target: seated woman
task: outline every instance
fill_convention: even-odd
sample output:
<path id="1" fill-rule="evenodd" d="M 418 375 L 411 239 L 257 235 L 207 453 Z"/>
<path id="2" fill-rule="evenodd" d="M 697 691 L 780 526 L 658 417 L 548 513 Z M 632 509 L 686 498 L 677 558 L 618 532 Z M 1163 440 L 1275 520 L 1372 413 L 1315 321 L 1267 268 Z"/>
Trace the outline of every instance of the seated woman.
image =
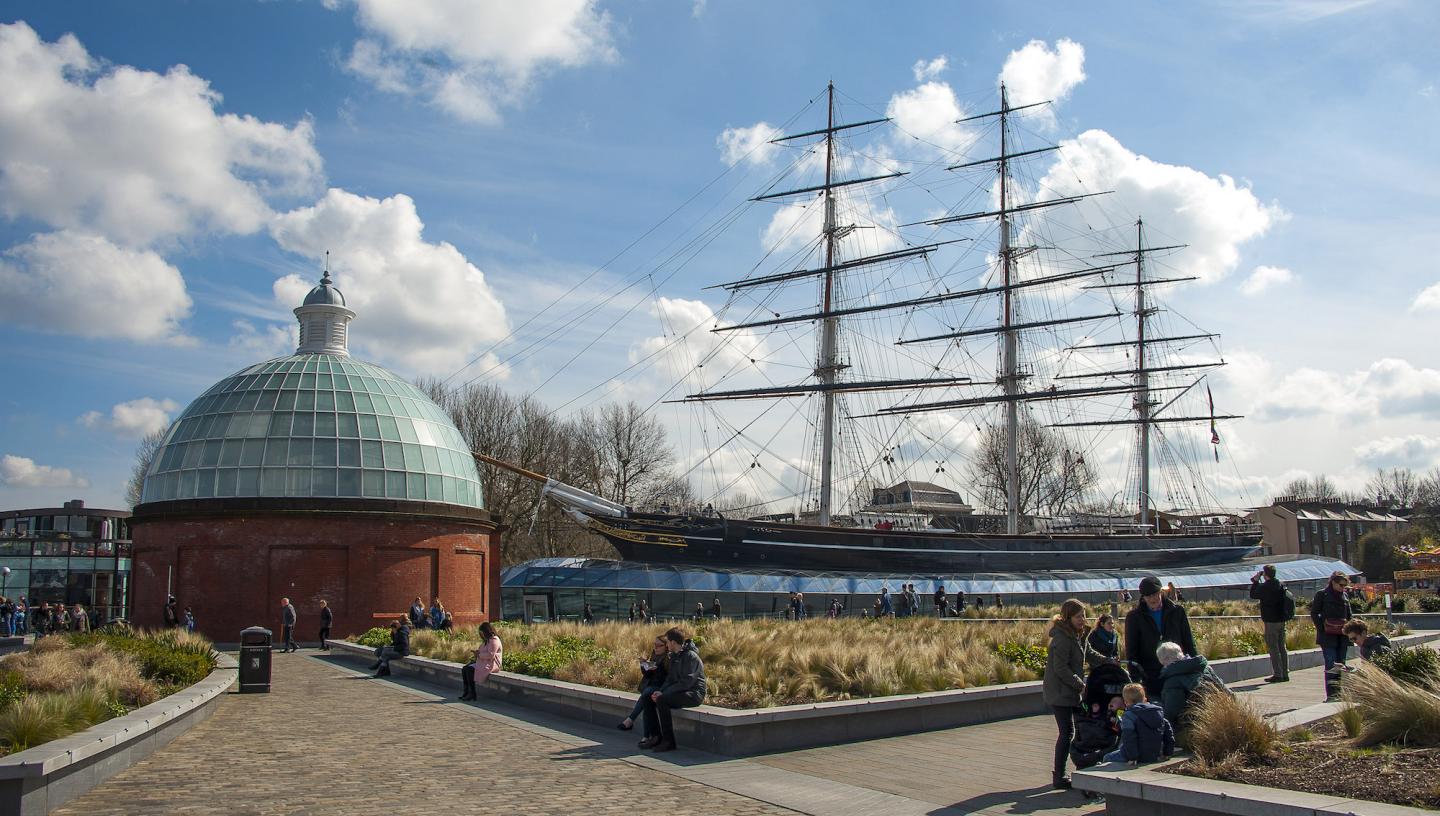
<path id="1" fill-rule="evenodd" d="M 449 612 L 445 612 L 442 620 L 438 626 L 436 627 L 438 631 L 447 632 L 453 632 L 454 626 L 453 615 Z"/>
<path id="2" fill-rule="evenodd" d="M 708 688 L 702 660 L 695 645 L 686 630 L 676 627 L 667 631 L 665 636 L 670 658 L 666 679 L 660 689 L 643 698 L 645 702 L 644 714 L 647 724 L 658 721 L 658 735 L 642 741 L 640 747 L 661 752 L 671 751 L 677 748 L 672 717 L 673 710 L 694 707 L 703 703 Z"/>
<path id="3" fill-rule="evenodd" d="M 1225 683 L 1213 672 L 1204 656 L 1187 656 L 1178 644 L 1166 641 L 1160 644 L 1155 654 L 1162 668 L 1160 676 L 1161 700 L 1166 718 L 1177 730 L 1183 726 L 1182 717 L 1201 691 L 1210 690 L 1231 694 Z"/>
<path id="4" fill-rule="evenodd" d="M 501 670 L 503 655 L 503 645 L 490 622 L 486 621 L 481 624 L 479 628 L 482 644 L 475 652 L 472 661 L 462 667 L 462 677 L 463 689 L 459 700 L 477 700 L 477 683 L 484 682 L 492 673 Z"/>
<path id="5" fill-rule="evenodd" d="M 668 671 L 669 654 L 664 636 L 657 636 L 653 641 L 651 654 L 640 661 L 642 675 L 639 687 L 639 696 L 630 714 L 617 726 L 621 730 L 632 730 L 635 721 L 644 710 L 644 699 L 663 686 Z M 648 738 L 653 730 L 658 731 L 647 723 L 645 733 Z"/>

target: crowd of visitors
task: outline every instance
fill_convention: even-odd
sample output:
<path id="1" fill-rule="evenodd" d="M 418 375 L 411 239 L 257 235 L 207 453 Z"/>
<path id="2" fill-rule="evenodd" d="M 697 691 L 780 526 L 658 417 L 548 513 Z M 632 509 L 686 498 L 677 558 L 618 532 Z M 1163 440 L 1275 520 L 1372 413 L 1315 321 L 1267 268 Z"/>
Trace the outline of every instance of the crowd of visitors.
<path id="1" fill-rule="evenodd" d="M 70 604 L 42 602 L 33 606 L 27 602 L 26 595 L 14 599 L 0 595 L 0 634 L 7 636 L 34 634 L 38 637 L 67 632 L 87 632 L 104 624 L 99 609 L 87 609 L 80 603 Z"/>

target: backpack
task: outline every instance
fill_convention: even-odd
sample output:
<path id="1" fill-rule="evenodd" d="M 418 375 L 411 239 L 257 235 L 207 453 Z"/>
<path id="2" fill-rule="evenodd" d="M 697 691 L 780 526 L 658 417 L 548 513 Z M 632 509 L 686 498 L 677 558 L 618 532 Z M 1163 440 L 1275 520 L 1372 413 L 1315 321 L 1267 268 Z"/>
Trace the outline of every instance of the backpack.
<path id="1" fill-rule="evenodd" d="M 1296 615 L 1296 599 L 1288 587 L 1283 590 L 1282 606 L 1283 620 L 1287 622 L 1295 619 Z"/>

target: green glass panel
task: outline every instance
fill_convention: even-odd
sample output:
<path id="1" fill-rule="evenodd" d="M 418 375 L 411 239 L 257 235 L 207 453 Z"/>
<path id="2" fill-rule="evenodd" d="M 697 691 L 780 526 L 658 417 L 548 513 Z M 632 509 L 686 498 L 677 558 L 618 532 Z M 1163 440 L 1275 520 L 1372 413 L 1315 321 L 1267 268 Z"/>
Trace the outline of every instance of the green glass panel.
<path id="1" fill-rule="evenodd" d="M 379 425 L 378 418 L 371 414 L 360 414 L 358 417 L 361 437 L 367 439 L 379 439 L 381 435 Z"/>
<path id="2" fill-rule="evenodd" d="M 293 429 L 291 435 L 297 437 L 306 437 L 313 436 L 315 432 L 315 415 L 310 412 L 297 411 L 294 416 Z"/>
<path id="3" fill-rule="evenodd" d="M 296 403 L 297 392 L 293 390 L 278 391 L 278 400 L 275 409 L 284 411 L 293 410 Z"/>
<path id="4" fill-rule="evenodd" d="M 361 496 L 361 471 L 353 468 L 340 468 L 337 486 L 337 496 Z"/>
<path id="5" fill-rule="evenodd" d="M 336 406 L 335 392 L 327 390 L 318 390 L 315 394 L 315 406 L 317 411 L 334 411 Z"/>
<path id="6" fill-rule="evenodd" d="M 216 486 L 215 495 L 219 497 L 231 497 L 236 495 L 238 476 L 238 470 L 234 469 L 223 469 L 217 470 L 216 479 Z"/>
<path id="7" fill-rule="evenodd" d="M 288 440 L 281 438 L 272 438 L 268 442 L 264 459 L 264 465 L 283 465 L 287 463 Z"/>
<path id="8" fill-rule="evenodd" d="M 318 437 L 332 437 L 336 435 L 336 415 L 332 412 L 317 412 L 315 415 L 314 435 Z"/>
<path id="9" fill-rule="evenodd" d="M 338 441 L 338 464 L 343 467 L 357 467 L 361 465 L 361 441 L 352 439 L 348 440 L 344 439 Z"/>
<path id="10" fill-rule="evenodd" d="M 313 464 L 313 439 L 290 439 L 287 464 L 294 466 L 308 466 Z"/>
<path id="11" fill-rule="evenodd" d="M 406 477 L 408 488 L 408 493 L 407 497 L 412 500 L 425 500 L 425 478 L 424 474 L 408 473 Z"/>
<path id="12" fill-rule="evenodd" d="M 202 498 L 207 497 L 213 497 L 215 489 L 215 470 L 212 468 L 204 468 L 196 471 L 196 490 L 195 495 Z"/>
<path id="13" fill-rule="evenodd" d="M 215 440 L 204 442 L 199 462 L 200 467 L 213 467 L 219 463 L 222 442 Z"/>
<path id="14" fill-rule="evenodd" d="M 386 466 L 393 470 L 401 470 L 405 469 L 403 446 L 397 442 L 383 442 Z"/>
<path id="15" fill-rule="evenodd" d="M 403 417 L 393 419 L 399 430 L 401 440 L 410 443 L 417 443 L 419 440 L 414 427 L 414 420 Z"/>
<path id="16" fill-rule="evenodd" d="M 443 499 L 443 477 L 435 474 L 427 474 L 425 477 L 425 483 L 426 495 L 429 500 L 435 501 L 439 501 Z"/>
<path id="17" fill-rule="evenodd" d="M 312 471 L 306 468 L 288 468 L 286 495 L 291 496 L 310 496 Z"/>
<path id="18" fill-rule="evenodd" d="M 273 437 L 285 437 L 290 435 L 291 425 L 294 418 L 294 414 L 289 412 L 277 412 L 272 415 L 268 432 L 268 436 Z"/>
<path id="19" fill-rule="evenodd" d="M 381 415 L 377 417 L 380 425 L 381 438 L 390 441 L 400 441 L 400 435 L 396 421 L 393 417 Z"/>
<path id="20" fill-rule="evenodd" d="M 386 483 L 386 496 L 390 498 L 398 498 L 402 499 L 407 498 L 405 475 L 403 472 L 395 471 L 385 471 Z"/>
<path id="21" fill-rule="evenodd" d="M 366 497 L 384 498 L 385 494 L 385 475 L 383 471 L 366 469 L 362 471 L 362 495 Z"/>
<path id="22" fill-rule="evenodd" d="M 327 497 L 336 495 L 337 471 L 333 468 L 316 467 L 311 472 L 311 495 L 319 497 Z"/>
<path id="23" fill-rule="evenodd" d="M 256 468 L 243 468 L 238 471 L 238 479 L 236 495 L 244 497 L 259 495 L 260 470 Z"/>
<path id="24" fill-rule="evenodd" d="M 241 454 L 240 465 L 245 466 L 257 466 L 262 464 L 265 445 L 265 440 L 261 439 L 248 439 L 244 441 L 244 446 Z"/>
<path id="25" fill-rule="evenodd" d="M 412 472 L 422 471 L 424 467 L 423 459 L 420 446 L 412 444 L 403 444 L 405 470 Z"/>
<path id="26" fill-rule="evenodd" d="M 368 413 L 373 414 L 375 411 L 372 398 L 367 394 L 358 392 L 353 394 L 354 399 L 357 411 L 363 414 Z"/>
<path id="27" fill-rule="evenodd" d="M 347 391 L 338 391 L 336 394 L 336 406 L 339 411 L 356 411 L 356 406 L 354 395 Z"/>
<path id="28" fill-rule="evenodd" d="M 317 391 L 333 390 L 334 386 L 332 375 L 326 373 L 322 373 L 317 375 L 314 386 Z M 328 372 L 328 362 L 325 367 Z"/>
<path id="29" fill-rule="evenodd" d="M 269 424 L 274 414 L 263 412 L 257 412 L 250 415 L 250 424 L 246 436 L 249 438 L 260 438 L 267 436 Z"/>
<path id="30" fill-rule="evenodd" d="M 370 441 L 366 440 L 361 442 L 361 449 L 362 457 L 361 464 L 367 468 L 375 468 L 379 469 L 384 468 L 382 443 L 377 441 Z"/>
<path id="31" fill-rule="evenodd" d="M 266 468 L 262 469 L 261 486 L 261 495 L 270 496 L 281 496 L 285 495 L 286 475 L 286 468 Z"/>
<path id="32" fill-rule="evenodd" d="M 228 440 L 224 442 L 220 457 L 219 464 L 223 466 L 235 466 L 239 464 L 244 443 L 242 440 Z"/>
<path id="33" fill-rule="evenodd" d="M 310 411 L 315 409 L 315 391 L 302 390 L 297 393 L 296 406 L 296 411 Z"/>
<path id="34" fill-rule="evenodd" d="M 359 427 L 358 420 L 355 414 L 351 413 L 338 413 L 337 434 L 343 437 L 355 437 L 359 436 Z"/>
<path id="35" fill-rule="evenodd" d="M 321 439 L 317 438 L 314 442 L 313 465 L 317 467 L 327 467 L 336 465 L 337 450 L 335 439 Z"/>
<path id="36" fill-rule="evenodd" d="M 441 469 L 438 456 L 435 448 L 425 446 L 421 446 L 420 451 L 423 462 L 423 469 L 429 473 L 436 473 L 441 472 Z"/>

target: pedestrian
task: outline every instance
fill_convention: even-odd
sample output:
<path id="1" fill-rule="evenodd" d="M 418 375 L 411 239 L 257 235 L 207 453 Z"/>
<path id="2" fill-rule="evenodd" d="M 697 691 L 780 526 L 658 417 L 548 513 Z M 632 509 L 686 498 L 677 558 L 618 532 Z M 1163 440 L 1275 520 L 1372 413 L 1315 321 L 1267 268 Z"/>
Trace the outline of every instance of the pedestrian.
<path id="1" fill-rule="evenodd" d="M 1210 666 L 1204 656 L 1186 654 L 1180 645 L 1170 642 L 1166 642 L 1157 647 L 1157 660 L 1162 664 L 1161 681 L 1161 702 L 1167 719 L 1178 729 L 1184 724 L 1182 720 L 1202 689 L 1230 694 L 1229 690 Z"/>
<path id="2" fill-rule="evenodd" d="M 22 595 L 16 605 L 15 619 L 16 623 L 16 633 L 23 636 L 29 633 L 29 607 L 27 597 Z"/>
<path id="3" fill-rule="evenodd" d="M 445 611 L 443 604 L 439 598 L 435 597 L 429 610 L 429 626 L 433 629 L 439 629 L 444 619 Z"/>
<path id="4" fill-rule="evenodd" d="M 1052 767 L 1052 788 L 1071 789 L 1071 781 L 1065 774 L 1070 755 L 1070 745 L 1075 735 L 1074 714 L 1081 706 L 1085 685 L 1084 676 L 1087 663 L 1099 663 L 1085 638 L 1087 611 L 1081 600 L 1071 598 L 1065 601 L 1051 622 L 1046 664 L 1042 685 L 1045 704 L 1049 706 L 1055 719 L 1058 731 Z"/>
<path id="5" fill-rule="evenodd" d="M 1327 703 L 1338 699 L 1339 682 L 1337 666 L 1344 666 L 1349 643 L 1344 632 L 1345 624 L 1354 616 L 1348 595 L 1349 579 L 1343 571 L 1334 571 L 1325 587 L 1316 593 L 1310 604 L 1309 614 L 1316 631 L 1316 640 L 1322 651 L 1325 669 L 1324 680 Z"/>
<path id="6" fill-rule="evenodd" d="M 375 677 L 390 676 L 390 661 L 396 658 L 402 658 L 408 655 L 410 630 L 407 619 L 402 618 L 391 622 L 391 645 L 377 648 L 376 653 L 376 661 L 370 668 L 376 671 Z"/>
<path id="7" fill-rule="evenodd" d="M 637 609 L 636 605 L 633 601 L 629 606 L 628 615 L 628 620 L 630 623 L 634 623 L 636 618 Z"/>
<path id="8" fill-rule="evenodd" d="M 907 604 L 909 608 L 909 614 L 913 616 L 920 614 L 920 605 L 919 596 L 913 583 L 907 585 L 906 592 L 907 600 Z"/>
<path id="9" fill-rule="evenodd" d="M 1115 623 L 1114 617 L 1107 613 L 1099 616 L 1096 625 L 1089 635 L 1088 640 L 1092 649 L 1106 659 L 1112 660 L 1118 663 L 1119 659 L 1119 639 Z"/>
<path id="10" fill-rule="evenodd" d="M 84 633 L 91 630 L 91 625 L 90 616 L 82 605 L 77 603 L 74 607 L 72 615 L 72 626 L 74 631 Z"/>
<path id="11" fill-rule="evenodd" d="M 667 649 L 670 654 L 669 668 L 664 684 L 647 698 L 644 715 L 659 723 L 659 738 L 641 741 L 640 747 L 662 752 L 677 748 L 673 725 L 672 710 L 679 708 L 689 708 L 702 704 L 706 693 L 707 685 L 703 664 L 697 649 L 686 630 L 676 627 L 666 631 Z"/>
<path id="12" fill-rule="evenodd" d="M 697 622 L 703 621 L 705 613 L 704 611 L 703 602 L 697 601 L 692 617 Z M 588 604 L 587 606 L 587 612 L 588 610 Z"/>
<path id="13" fill-rule="evenodd" d="M 963 615 L 967 606 L 966 597 L 966 592 L 962 589 L 956 589 L 954 603 L 956 615 Z"/>
<path id="14" fill-rule="evenodd" d="M 1266 564 L 1261 571 L 1252 576 L 1249 591 L 1249 598 L 1259 601 L 1259 611 L 1264 631 L 1264 637 L 1272 668 L 1272 674 L 1264 680 L 1268 683 L 1288 682 L 1290 678 L 1286 634 L 1286 624 L 1295 617 L 1295 598 L 1278 578 L 1275 564 Z"/>
<path id="15" fill-rule="evenodd" d="M 1343 631 L 1347 638 L 1357 649 L 1362 660 L 1372 660 L 1376 656 L 1391 651 L 1393 646 L 1389 639 L 1382 633 L 1371 633 L 1367 624 L 1364 620 L 1356 618 L 1346 623 Z"/>
<path id="16" fill-rule="evenodd" d="M 177 602 L 175 596 L 171 595 L 166 601 L 163 612 L 163 623 L 166 628 L 177 628 L 180 624 Z"/>
<path id="17" fill-rule="evenodd" d="M 897 618 L 907 618 L 910 614 L 909 597 L 908 584 L 903 584 L 895 599 L 895 610 Z"/>
<path id="18" fill-rule="evenodd" d="M 0 595 L 0 628 L 3 628 L 3 632 L 5 636 L 13 636 L 14 632 L 14 604 L 6 597 Z"/>
<path id="19" fill-rule="evenodd" d="M 1131 675 L 1145 685 L 1148 699 L 1159 699 L 1161 690 L 1160 675 L 1162 667 L 1157 658 L 1156 651 L 1162 642 L 1169 641 L 1179 644 L 1186 655 L 1198 652 L 1186 611 L 1166 596 L 1161 582 L 1152 575 L 1141 579 L 1139 587 L 1140 601 L 1125 615 L 1124 646 Z"/>
<path id="20" fill-rule="evenodd" d="M 639 695 L 629 715 L 616 726 L 621 730 L 630 731 L 636 720 L 641 719 L 645 709 L 645 701 L 648 696 L 662 687 L 668 670 L 669 654 L 666 638 L 662 635 L 653 638 L 651 654 L 640 659 L 641 679 L 639 686 Z M 659 736 L 658 723 L 643 718 L 643 735 L 645 739 Z"/>
<path id="21" fill-rule="evenodd" d="M 438 631 L 448 633 L 452 633 L 454 630 L 454 621 L 452 613 L 448 611 L 446 611 L 439 627 L 438 626 Z"/>
<path id="22" fill-rule="evenodd" d="M 941 583 L 934 593 L 934 601 L 937 617 L 942 618 L 946 616 L 949 601 L 947 597 L 945 587 Z"/>
<path id="23" fill-rule="evenodd" d="M 594 622 L 594 613 L 591 605 L 588 601 L 584 603 L 582 611 L 582 618 L 583 622 L 589 624 Z"/>
<path id="24" fill-rule="evenodd" d="M 879 603 L 879 608 L 876 616 L 893 617 L 894 613 L 894 609 L 892 603 L 887 587 L 882 587 Z"/>
<path id="25" fill-rule="evenodd" d="M 422 600 L 418 595 L 413 600 L 408 613 L 410 625 L 415 628 L 421 628 L 426 616 Z"/>
<path id="26" fill-rule="evenodd" d="M 477 699 L 477 683 L 483 683 L 493 673 L 500 670 L 503 660 L 503 645 L 489 620 L 481 623 L 479 630 L 482 642 L 480 647 L 475 650 L 471 661 L 462 667 L 462 679 L 463 689 L 459 699 L 472 701 Z"/>
<path id="27" fill-rule="evenodd" d="M 722 608 L 720 599 L 717 597 L 713 599 L 712 608 L 712 616 L 717 620 L 722 617 Z"/>
<path id="28" fill-rule="evenodd" d="M 1001 595 L 997 593 L 995 596 L 995 604 L 994 604 L 997 609 L 1003 609 L 1005 606 L 1003 599 Z"/>
<path id="29" fill-rule="evenodd" d="M 281 604 L 282 610 L 282 629 L 284 645 L 282 651 L 287 652 L 298 651 L 298 646 L 294 640 L 294 630 L 297 620 L 296 610 L 288 598 L 282 598 Z"/>
<path id="30" fill-rule="evenodd" d="M 1169 758 L 1175 751 L 1176 742 L 1174 730 L 1161 707 L 1147 701 L 1143 685 L 1138 683 L 1129 683 L 1123 689 L 1124 710 L 1121 719 L 1121 743 L 1119 748 L 1103 757 L 1105 762 L 1124 761 L 1133 765 L 1143 762 L 1147 763 Z"/>
<path id="31" fill-rule="evenodd" d="M 320 609 L 320 624 L 319 635 L 320 649 L 326 651 L 330 649 L 327 642 L 331 631 L 334 615 L 326 600 L 323 599 L 319 601 Z"/>
<path id="32" fill-rule="evenodd" d="M 183 615 L 183 624 L 186 631 L 190 633 L 194 633 L 196 626 L 196 619 L 191 607 L 186 606 Z"/>

